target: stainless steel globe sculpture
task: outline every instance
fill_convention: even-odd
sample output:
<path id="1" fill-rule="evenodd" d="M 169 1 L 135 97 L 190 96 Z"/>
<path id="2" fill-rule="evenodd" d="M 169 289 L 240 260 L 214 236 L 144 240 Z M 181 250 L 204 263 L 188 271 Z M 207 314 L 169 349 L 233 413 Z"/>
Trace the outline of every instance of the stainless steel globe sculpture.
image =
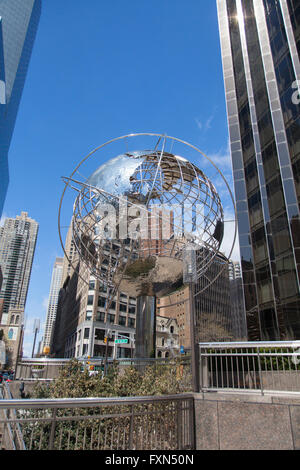
<path id="1" fill-rule="evenodd" d="M 85 264 L 91 274 L 101 281 L 108 292 L 106 308 L 107 310 L 118 289 L 138 298 L 159 297 L 167 294 L 183 284 L 183 259 L 187 247 L 191 247 L 197 254 L 196 272 L 198 278 L 204 275 L 220 249 L 224 232 L 224 213 L 220 198 L 212 182 L 199 167 L 189 161 L 185 156 L 174 151 L 174 143 L 181 142 L 184 150 L 192 148 L 205 157 L 196 147 L 172 137 L 158 134 L 134 134 L 109 141 L 88 155 L 77 167 L 69 178 L 64 178 L 66 186 L 61 201 L 59 216 L 60 220 L 62 202 L 67 189 L 71 188 L 77 192 L 73 208 L 72 227 L 72 238 L 81 262 Z M 114 155 L 83 180 L 78 169 L 100 149 L 106 151 L 109 145 L 116 142 L 135 138 L 140 136 L 149 136 L 156 139 L 155 144 L 142 150 L 137 147 Z M 224 180 L 233 202 L 229 186 L 220 171 L 214 167 Z"/>

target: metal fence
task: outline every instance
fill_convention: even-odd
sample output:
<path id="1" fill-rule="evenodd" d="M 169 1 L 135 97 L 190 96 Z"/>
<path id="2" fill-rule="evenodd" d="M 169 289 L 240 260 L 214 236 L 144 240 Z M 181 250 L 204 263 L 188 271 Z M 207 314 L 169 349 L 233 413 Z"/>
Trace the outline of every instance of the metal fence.
<path id="1" fill-rule="evenodd" d="M 22 442 L 25 450 L 160 450 L 182 450 L 195 448 L 194 419 L 194 401 L 192 393 L 172 396 L 120 398 L 57 399 L 21 400 L 0 400 L 0 426 L 4 426 L 7 439 L 11 444 L 11 448 L 19 449 Z M 18 428 L 19 435 L 15 433 Z"/>
<path id="2" fill-rule="evenodd" d="M 7 409 L 0 407 L 0 419 L 1 441 L 1 448 L 7 450 L 25 450 L 25 445 L 22 434 L 20 426 L 17 420 L 16 409 Z M 12 396 L 8 385 L 4 381 L 0 388 L 0 395 L 1 401 L 8 400 L 12 400 Z"/>
<path id="3" fill-rule="evenodd" d="M 71 360 L 69 359 L 53 359 L 39 358 L 29 359 L 25 358 L 18 361 L 15 373 L 15 379 L 20 380 L 41 380 L 46 379 L 50 380 L 58 377 L 60 372 L 65 365 Z"/>
<path id="4" fill-rule="evenodd" d="M 187 379 L 188 374 L 191 374 L 191 360 L 189 356 L 180 356 L 176 358 L 147 358 L 143 359 L 129 358 L 121 358 L 116 360 L 109 358 L 106 365 L 104 358 L 90 358 L 78 359 L 83 368 L 87 368 L 92 371 L 90 372 L 103 374 L 105 366 L 107 372 L 112 366 L 117 366 L 121 373 L 128 367 L 135 367 L 142 373 L 149 367 L 154 367 L 168 366 L 181 367 L 181 372 L 183 372 Z M 35 358 L 31 359 L 25 358 L 18 361 L 15 376 L 16 380 L 24 380 L 28 381 L 33 380 L 52 380 L 58 378 L 61 371 L 68 363 L 70 359 Z"/>
<path id="5" fill-rule="evenodd" d="M 199 385 L 200 391 L 228 390 L 241 391 L 257 391 L 262 394 L 270 392 L 279 392 L 300 393 L 300 341 L 287 342 L 251 342 L 209 343 L 199 343 Z"/>

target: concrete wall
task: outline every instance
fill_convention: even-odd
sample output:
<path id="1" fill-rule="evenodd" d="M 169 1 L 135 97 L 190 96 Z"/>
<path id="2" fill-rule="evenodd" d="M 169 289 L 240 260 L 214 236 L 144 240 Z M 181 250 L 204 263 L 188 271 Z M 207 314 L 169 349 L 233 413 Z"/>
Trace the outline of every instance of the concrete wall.
<path id="1" fill-rule="evenodd" d="M 205 393 L 195 395 L 196 443 L 196 450 L 300 450 L 300 398 L 296 399 L 293 395 L 284 397 L 274 396 L 261 396 L 254 393 L 245 394 Z"/>
<path id="2" fill-rule="evenodd" d="M 23 381 L 13 381 L 9 383 L 9 388 L 13 399 L 19 399 L 21 398 L 20 393 L 20 386 L 22 382 Z M 29 394 L 29 398 L 32 398 L 32 394 L 35 387 L 37 383 L 36 381 L 29 381 L 23 380 L 24 386 L 24 392 L 27 397 Z"/>

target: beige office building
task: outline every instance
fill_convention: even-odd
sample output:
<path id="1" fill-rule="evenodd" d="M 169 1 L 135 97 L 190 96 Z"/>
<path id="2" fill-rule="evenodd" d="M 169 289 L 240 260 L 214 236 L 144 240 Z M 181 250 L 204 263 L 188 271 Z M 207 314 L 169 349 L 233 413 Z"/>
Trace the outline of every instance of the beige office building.
<path id="1" fill-rule="evenodd" d="M 93 277 L 85 265 L 80 263 L 75 248 L 70 228 L 66 240 L 65 249 L 69 259 L 65 256 L 63 262 L 63 274 L 58 303 L 53 339 L 51 346 L 51 353 L 57 357 L 77 358 L 92 357 L 104 357 L 106 353 L 105 337 L 108 337 L 107 357 L 131 357 L 134 352 L 136 308 L 136 299 L 123 292 L 118 292 L 113 298 L 111 303 L 107 306 L 108 296 L 107 287 Z M 127 339 L 127 343 L 116 344 L 114 339 Z M 108 268 L 104 265 L 100 268 L 104 270 Z"/>

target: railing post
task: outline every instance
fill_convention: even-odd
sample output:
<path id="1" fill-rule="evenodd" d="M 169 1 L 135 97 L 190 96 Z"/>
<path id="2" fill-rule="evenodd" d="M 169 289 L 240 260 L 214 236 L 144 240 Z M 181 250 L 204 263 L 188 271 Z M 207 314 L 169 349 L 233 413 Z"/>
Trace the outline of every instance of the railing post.
<path id="1" fill-rule="evenodd" d="M 191 449 L 191 450 L 195 450 L 196 448 L 196 434 L 195 425 L 196 421 L 195 412 L 195 399 L 194 397 L 191 399 L 189 399 L 189 411 L 190 433 L 191 443 L 190 441 Z"/>
<path id="2" fill-rule="evenodd" d="M 201 357 L 201 361 L 202 365 L 201 364 L 202 382 L 202 391 L 203 389 L 203 388 L 207 388 L 210 386 L 209 381 L 209 375 L 208 362 L 208 358 L 206 357 Z"/>
<path id="3" fill-rule="evenodd" d="M 129 437 L 129 450 L 133 450 L 133 441 L 134 419 L 134 405 L 131 405 L 131 415 L 130 420 Z"/>
<path id="4" fill-rule="evenodd" d="M 199 351 L 199 391 L 202 392 L 203 390 L 203 385 L 202 387 L 203 382 L 203 378 L 202 361 L 202 356 L 201 351 L 202 349 L 200 344 L 198 345 Z"/>
<path id="5" fill-rule="evenodd" d="M 259 352 L 259 348 L 257 347 L 258 364 L 259 370 L 259 377 L 260 383 L 261 395 L 264 395 L 263 387 L 262 374 L 261 364 L 261 360 Z"/>
<path id="6" fill-rule="evenodd" d="M 180 450 L 182 449 L 182 402 L 180 399 L 177 403 L 177 449 Z"/>
<path id="7" fill-rule="evenodd" d="M 48 449 L 51 450 L 53 450 L 54 446 L 55 430 L 56 426 L 56 420 L 57 410 L 55 407 L 52 412 L 51 428 L 50 432 L 49 443 Z"/>

